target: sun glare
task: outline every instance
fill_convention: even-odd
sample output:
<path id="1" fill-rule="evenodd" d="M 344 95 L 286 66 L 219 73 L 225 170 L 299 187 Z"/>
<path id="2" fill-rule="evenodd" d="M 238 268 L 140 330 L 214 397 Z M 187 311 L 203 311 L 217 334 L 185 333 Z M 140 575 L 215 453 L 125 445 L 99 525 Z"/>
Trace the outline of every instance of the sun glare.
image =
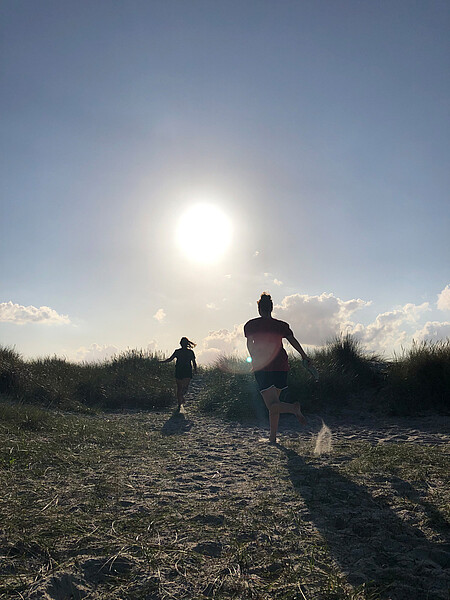
<path id="1" fill-rule="evenodd" d="M 177 227 L 176 236 L 177 243 L 182 252 L 189 258 L 200 263 L 212 263 L 217 262 L 227 249 L 230 244 L 232 236 L 232 230 L 231 223 L 227 216 L 219 209 L 213 205 L 207 204 L 197 204 L 188 209 L 181 217 Z"/>

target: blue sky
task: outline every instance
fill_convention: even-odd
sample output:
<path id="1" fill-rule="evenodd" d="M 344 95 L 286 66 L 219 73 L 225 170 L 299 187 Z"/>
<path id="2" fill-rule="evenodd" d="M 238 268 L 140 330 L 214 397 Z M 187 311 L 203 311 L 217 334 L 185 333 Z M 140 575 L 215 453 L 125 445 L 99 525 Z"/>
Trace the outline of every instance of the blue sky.
<path id="1" fill-rule="evenodd" d="M 450 335 L 449 244 L 449 43 L 450 8 L 447 2 L 247 1 L 8 1 L 0 5 L 1 61 L 1 220 L 0 341 L 28 356 L 55 354 L 80 359 L 97 358 L 132 346 L 172 352 L 183 334 L 197 342 L 199 356 L 208 361 L 222 351 L 243 351 L 241 324 L 256 315 L 256 301 L 263 289 L 272 292 L 278 317 L 290 321 L 301 343 L 319 345 L 341 330 L 353 332 L 370 348 L 389 354 L 416 339 L 443 339 Z M 185 252 L 176 242 L 175 233 L 183 213 L 201 201 L 218 208 L 232 224 L 233 240 L 212 264 L 203 263 L 208 247 L 196 261 L 188 257 L 193 232 L 186 231 Z"/>

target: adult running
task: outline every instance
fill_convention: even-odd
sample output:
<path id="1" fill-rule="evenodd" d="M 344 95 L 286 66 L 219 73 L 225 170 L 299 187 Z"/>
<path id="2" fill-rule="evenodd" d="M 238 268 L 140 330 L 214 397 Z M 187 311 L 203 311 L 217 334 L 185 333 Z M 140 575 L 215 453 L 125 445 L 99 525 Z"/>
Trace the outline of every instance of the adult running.
<path id="1" fill-rule="evenodd" d="M 310 361 L 302 347 L 294 335 L 288 323 L 272 317 L 273 303 L 270 295 L 264 292 L 257 303 L 260 317 L 248 321 L 244 327 L 244 334 L 247 339 L 247 348 L 252 361 L 252 367 L 258 387 L 269 413 L 270 434 L 269 443 L 276 444 L 280 413 L 287 413 L 294 414 L 302 425 L 307 422 L 301 410 L 299 401 L 293 404 L 280 401 L 280 393 L 287 388 L 287 377 L 289 369 L 288 355 L 283 347 L 283 338 L 287 340 L 295 350 L 299 352 L 303 359 Z"/>

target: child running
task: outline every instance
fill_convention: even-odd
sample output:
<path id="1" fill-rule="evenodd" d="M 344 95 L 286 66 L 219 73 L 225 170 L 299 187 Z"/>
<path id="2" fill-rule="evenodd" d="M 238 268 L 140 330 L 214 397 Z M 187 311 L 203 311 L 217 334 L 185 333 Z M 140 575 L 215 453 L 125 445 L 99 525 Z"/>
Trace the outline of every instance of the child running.
<path id="1" fill-rule="evenodd" d="M 268 441 L 275 445 L 280 413 L 294 413 L 301 424 L 305 424 L 306 420 L 301 411 L 299 401 L 293 404 L 280 402 L 279 398 L 282 390 L 287 389 L 287 374 L 289 369 L 288 356 L 283 347 L 282 339 L 286 338 L 291 345 L 299 352 L 303 359 L 310 361 L 287 323 L 273 318 L 271 314 L 273 309 L 273 303 L 270 295 L 264 292 L 257 303 L 260 316 L 247 322 L 244 327 L 244 334 L 247 339 L 247 347 L 252 360 L 252 366 L 259 390 L 269 411 L 270 436 Z"/>
<path id="2" fill-rule="evenodd" d="M 192 349 L 196 344 L 192 342 L 186 337 L 182 337 L 180 341 L 181 348 L 175 350 L 171 356 L 165 360 L 159 362 L 171 362 L 174 358 L 176 359 L 175 374 L 177 389 L 178 410 L 185 403 L 184 395 L 187 391 L 193 374 L 192 371 L 192 366 L 193 366 L 195 374 L 197 373 L 197 367 L 195 355 Z"/>

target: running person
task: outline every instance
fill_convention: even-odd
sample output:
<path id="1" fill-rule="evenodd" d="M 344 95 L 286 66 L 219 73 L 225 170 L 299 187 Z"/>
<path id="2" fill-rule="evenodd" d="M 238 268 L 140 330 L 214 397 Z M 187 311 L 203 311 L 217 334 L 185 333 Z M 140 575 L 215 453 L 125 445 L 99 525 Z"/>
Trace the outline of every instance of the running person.
<path id="1" fill-rule="evenodd" d="M 177 387 L 177 393 L 178 409 L 184 404 L 184 395 L 187 391 L 193 374 L 192 371 L 192 367 L 194 368 L 194 372 L 197 373 L 196 357 L 192 349 L 196 344 L 192 342 L 185 337 L 182 337 L 180 341 L 181 348 L 176 349 L 170 357 L 160 362 L 170 362 L 176 358 L 175 375 Z"/>
<path id="2" fill-rule="evenodd" d="M 280 413 L 294 413 L 301 424 L 305 424 L 306 420 L 301 411 L 299 401 L 293 404 L 281 402 L 279 398 L 282 390 L 287 389 L 287 374 L 289 369 L 288 356 L 283 347 L 282 339 L 286 338 L 291 345 L 299 352 L 303 359 L 309 359 L 287 323 L 273 318 L 271 314 L 273 309 L 273 303 L 270 294 L 263 293 L 257 303 L 260 316 L 247 322 L 244 327 L 244 334 L 247 339 L 247 347 L 252 360 L 252 366 L 259 390 L 269 411 L 270 436 L 269 441 L 275 444 L 277 433 Z"/>

